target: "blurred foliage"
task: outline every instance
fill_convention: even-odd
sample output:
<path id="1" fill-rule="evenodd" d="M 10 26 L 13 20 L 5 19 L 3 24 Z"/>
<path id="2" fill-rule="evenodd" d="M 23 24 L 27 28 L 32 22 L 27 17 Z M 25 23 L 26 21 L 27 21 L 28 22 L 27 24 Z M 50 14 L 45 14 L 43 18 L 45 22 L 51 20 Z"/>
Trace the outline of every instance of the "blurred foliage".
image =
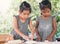
<path id="1" fill-rule="evenodd" d="M 60 16 L 57 16 L 56 19 L 57 23 L 58 22 L 60 21 Z"/>
<path id="2" fill-rule="evenodd" d="M 12 2 L 9 9 L 7 10 L 6 14 L 5 14 L 1 16 L 0 17 L 0 33 L 10 33 L 13 28 L 13 15 L 18 15 L 19 7 L 19 5 L 25 0 L 12 0 Z M 59 37 L 60 35 L 60 22 L 59 24 L 60 20 L 60 9 L 59 11 L 60 7 L 60 0 L 50 0 L 52 4 L 52 8 L 51 15 L 52 15 L 56 17 L 57 25 L 57 30 L 56 37 Z M 27 2 L 31 4 L 32 12 L 30 16 L 31 17 L 32 17 L 33 24 L 35 27 L 35 21 L 37 16 L 41 15 L 41 12 L 39 6 L 39 2 L 41 2 L 41 0 L 26 0 Z M 1 14 L 1 13 L 0 12 L 0 14 Z"/>
<path id="3" fill-rule="evenodd" d="M 57 23 L 57 28 L 56 37 L 60 38 L 60 22 Z"/>

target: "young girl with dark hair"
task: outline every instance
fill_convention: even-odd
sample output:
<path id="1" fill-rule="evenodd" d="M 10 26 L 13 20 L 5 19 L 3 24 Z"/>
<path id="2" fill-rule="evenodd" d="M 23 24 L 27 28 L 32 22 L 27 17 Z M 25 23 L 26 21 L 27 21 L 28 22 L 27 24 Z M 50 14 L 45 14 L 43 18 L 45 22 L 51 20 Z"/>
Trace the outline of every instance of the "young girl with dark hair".
<path id="1" fill-rule="evenodd" d="M 51 10 L 52 6 L 51 8 L 51 2 L 48 0 L 43 0 L 40 4 L 39 2 L 39 6 L 41 10 L 41 14 L 43 15 L 37 17 L 36 20 L 36 25 L 35 30 L 36 28 L 37 41 L 43 41 L 47 40 L 50 41 L 55 41 L 56 39 L 55 40 L 56 27 L 56 18 L 53 16 L 51 16 Z"/>
<path id="2" fill-rule="evenodd" d="M 24 2 L 23 1 L 19 7 L 20 8 L 19 12 L 19 15 L 14 16 L 14 23 L 13 21 L 14 25 L 14 28 L 11 33 L 16 41 L 16 39 L 25 40 L 33 40 L 33 33 L 34 27 L 33 29 L 31 17 L 29 17 L 29 16 L 31 12 L 31 8 L 30 4 L 25 1 Z M 31 37 L 28 36 L 28 24 L 31 30 L 31 34 L 32 33 Z"/>

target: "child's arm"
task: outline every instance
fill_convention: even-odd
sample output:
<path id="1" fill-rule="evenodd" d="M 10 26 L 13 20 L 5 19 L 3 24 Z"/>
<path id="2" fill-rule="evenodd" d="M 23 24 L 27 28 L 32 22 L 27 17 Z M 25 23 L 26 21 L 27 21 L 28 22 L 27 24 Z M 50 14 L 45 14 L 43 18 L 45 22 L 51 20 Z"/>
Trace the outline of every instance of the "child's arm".
<path id="1" fill-rule="evenodd" d="M 38 25 L 39 25 L 38 21 L 36 21 L 36 25 L 35 30 L 37 37 L 37 41 L 40 41 L 41 39 L 41 38 L 38 31 Z"/>
<path id="2" fill-rule="evenodd" d="M 54 16 L 53 21 L 53 30 L 51 34 L 47 37 L 47 40 L 51 41 L 53 36 L 54 36 L 57 30 L 56 25 L 56 18 Z"/>
<path id="3" fill-rule="evenodd" d="M 35 30 L 32 24 L 32 20 L 30 20 L 29 25 L 31 32 L 32 36 L 31 34 L 31 40 L 33 40 L 34 36 Z"/>
<path id="4" fill-rule="evenodd" d="M 17 20 L 15 16 L 14 15 L 14 20 L 13 24 L 15 32 L 18 34 L 22 37 L 23 37 L 23 39 L 27 40 L 28 38 L 28 36 L 24 35 L 18 28 Z"/>

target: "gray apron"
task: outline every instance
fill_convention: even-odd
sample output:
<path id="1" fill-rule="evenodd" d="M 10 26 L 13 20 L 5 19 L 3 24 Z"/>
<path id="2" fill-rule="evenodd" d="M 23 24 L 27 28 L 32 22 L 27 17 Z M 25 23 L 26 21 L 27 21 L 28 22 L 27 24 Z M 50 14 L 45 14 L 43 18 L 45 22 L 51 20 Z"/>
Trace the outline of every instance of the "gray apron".
<path id="1" fill-rule="evenodd" d="M 45 41 L 48 36 L 50 35 L 53 30 L 52 21 L 53 23 L 53 16 L 51 16 L 46 20 L 45 20 L 40 16 L 39 18 L 38 16 L 36 20 L 39 22 L 38 30 L 40 35 L 42 39 L 41 41 Z M 54 34 L 54 38 L 53 36 L 52 41 L 55 41 L 56 39 Z"/>
<path id="2" fill-rule="evenodd" d="M 16 16 L 15 16 L 17 20 L 18 27 L 19 29 L 23 34 L 28 36 L 28 25 L 30 21 L 30 17 L 31 18 L 30 16 L 24 23 L 21 22 L 18 15 Z M 19 39 L 23 40 L 23 38 L 17 34 L 14 30 L 14 28 L 11 33 L 14 37 L 14 39 Z"/>

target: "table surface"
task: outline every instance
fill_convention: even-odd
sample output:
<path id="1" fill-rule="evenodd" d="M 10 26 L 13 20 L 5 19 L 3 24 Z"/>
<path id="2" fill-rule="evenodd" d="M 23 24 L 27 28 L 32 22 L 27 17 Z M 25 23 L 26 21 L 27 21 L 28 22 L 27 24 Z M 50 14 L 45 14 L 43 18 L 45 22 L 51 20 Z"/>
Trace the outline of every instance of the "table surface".
<path id="1" fill-rule="evenodd" d="M 21 42 L 21 40 L 12 40 L 14 41 L 10 41 L 4 44 L 60 44 L 60 42 L 55 41 L 57 42 L 47 42 L 49 41 L 41 42 L 31 41 Z"/>

